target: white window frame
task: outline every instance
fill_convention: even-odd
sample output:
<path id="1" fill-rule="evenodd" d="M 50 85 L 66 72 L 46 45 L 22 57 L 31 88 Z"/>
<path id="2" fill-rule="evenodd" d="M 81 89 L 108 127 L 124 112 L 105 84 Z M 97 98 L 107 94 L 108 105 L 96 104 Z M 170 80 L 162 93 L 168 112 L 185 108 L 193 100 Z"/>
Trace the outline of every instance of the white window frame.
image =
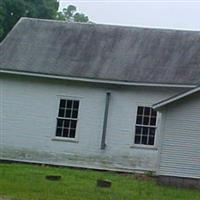
<path id="1" fill-rule="evenodd" d="M 57 102 L 56 100 L 57 104 L 56 115 L 55 130 L 54 133 L 52 140 L 56 141 L 60 141 L 69 142 L 78 143 L 79 141 L 79 119 L 80 115 L 81 99 L 83 97 L 72 96 L 66 95 L 68 96 L 62 95 L 57 95 Z M 60 100 L 62 99 L 66 100 L 79 101 L 78 116 L 79 117 L 75 118 L 77 122 L 76 127 L 75 134 L 75 138 L 66 137 L 60 136 L 56 136 L 57 127 L 57 123 L 58 119 L 67 119 L 71 120 L 70 119 L 74 120 L 74 118 L 67 118 L 59 117 L 58 115 L 60 107 Z"/>
<path id="2" fill-rule="evenodd" d="M 152 108 L 151 104 L 138 103 L 135 108 L 134 122 L 133 131 L 134 135 L 133 133 L 134 138 L 133 136 L 133 142 L 131 146 L 129 147 L 133 148 L 150 149 L 157 150 L 157 145 L 158 147 L 157 140 L 159 132 L 160 117 L 160 113 L 158 111 L 157 114 L 156 121 L 156 125 L 144 125 L 138 124 L 136 123 L 137 117 L 137 111 L 138 107 L 150 107 Z M 151 128 L 155 128 L 154 145 L 150 145 L 138 144 L 135 143 L 136 130 L 136 126 Z"/>

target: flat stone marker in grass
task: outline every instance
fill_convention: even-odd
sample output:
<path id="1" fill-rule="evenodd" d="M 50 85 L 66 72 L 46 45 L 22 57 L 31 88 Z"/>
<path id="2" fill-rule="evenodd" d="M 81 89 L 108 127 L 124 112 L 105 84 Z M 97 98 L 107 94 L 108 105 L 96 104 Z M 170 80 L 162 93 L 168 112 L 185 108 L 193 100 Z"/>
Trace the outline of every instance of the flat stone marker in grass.
<path id="1" fill-rule="evenodd" d="M 47 175 L 45 178 L 48 180 L 54 181 L 58 181 L 61 180 L 61 176 L 59 175 Z M 0 200 L 1 200 L 1 199 L 0 198 Z"/>
<path id="2" fill-rule="evenodd" d="M 97 182 L 97 187 L 99 187 L 110 188 L 112 184 L 112 182 L 107 180 L 98 179 Z"/>

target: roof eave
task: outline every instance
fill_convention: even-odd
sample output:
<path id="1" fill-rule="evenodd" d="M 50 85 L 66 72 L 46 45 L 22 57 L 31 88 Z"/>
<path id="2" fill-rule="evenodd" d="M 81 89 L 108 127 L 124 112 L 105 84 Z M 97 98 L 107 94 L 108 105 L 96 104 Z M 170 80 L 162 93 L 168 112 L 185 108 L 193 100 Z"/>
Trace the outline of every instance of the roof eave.
<path id="1" fill-rule="evenodd" d="M 181 84 L 155 83 L 136 82 L 119 81 L 113 80 L 94 79 L 90 78 L 73 77 L 67 76 L 53 75 L 37 73 L 27 72 L 16 71 L 6 70 L 0 69 L 0 73 L 7 74 L 11 74 L 28 76 L 39 77 L 47 78 L 64 80 L 77 81 L 95 83 L 109 84 L 116 85 L 135 86 L 140 86 L 159 87 L 163 87 L 182 88 L 193 88 L 197 86 L 195 85 L 185 84 Z"/>
<path id="2" fill-rule="evenodd" d="M 159 110 L 168 105 L 174 102 L 186 97 L 187 96 L 191 95 L 199 91 L 200 91 L 200 86 L 196 86 L 196 87 L 180 94 L 176 95 L 164 100 L 157 103 L 152 106 L 153 109 L 158 110 Z"/>

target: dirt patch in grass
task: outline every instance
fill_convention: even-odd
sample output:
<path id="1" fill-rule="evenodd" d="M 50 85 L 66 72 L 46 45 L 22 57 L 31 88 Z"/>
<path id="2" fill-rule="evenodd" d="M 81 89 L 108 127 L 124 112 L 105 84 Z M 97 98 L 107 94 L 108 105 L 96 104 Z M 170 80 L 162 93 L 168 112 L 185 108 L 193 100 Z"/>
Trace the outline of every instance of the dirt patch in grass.
<path id="1" fill-rule="evenodd" d="M 148 181 L 154 181 L 155 180 L 155 176 L 144 174 L 140 173 L 142 174 L 137 173 L 131 174 L 133 173 L 129 173 L 119 172 L 118 174 L 125 177 L 130 177 L 137 180 Z"/>
<path id="2" fill-rule="evenodd" d="M 135 178 L 138 180 L 147 181 L 151 181 L 155 180 L 155 177 L 146 175 L 144 174 L 135 174 Z"/>

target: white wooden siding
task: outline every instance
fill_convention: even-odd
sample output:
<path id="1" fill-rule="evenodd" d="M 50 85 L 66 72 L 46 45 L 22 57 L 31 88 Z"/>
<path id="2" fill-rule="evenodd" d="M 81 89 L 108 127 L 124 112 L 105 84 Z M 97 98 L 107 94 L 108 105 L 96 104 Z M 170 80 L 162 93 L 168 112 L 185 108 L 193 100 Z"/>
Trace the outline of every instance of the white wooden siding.
<path id="1" fill-rule="evenodd" d="M 183 177 L 200 178 L 200 94 L 196 94 L 186 98 L 180 101 L 168 106 L 162 114 L 165 115 L 165 122 L 163 136 L 163 140 L 161 149 L 160 164 L 159 174 L 161 175 L 178 176 Z"/>
<path id="2" fill-rule="evenodd" d="M 128 170 L 156 170 L 157 149 L 150 149 L 130 148 L 133 144 L 136 113 L 138 105 L 150 105 L 174 94 L 182 89 L 174 89 L 166 88 L 114 86 L 102 85 L 64 81 L 9 75 L 1 75 L 0 82 L 1 99 L 0 103 L 1 107 L 0 146 L 0 158 L 47 163 L 52 164 L 87 167 L 103 169 Z M 56 125 L 56 119 L 58 112 L 58 96 L 74 97 L 80 100 L 79 120 L 77 128 L 78 142 L 54 141 Z M 110 103 L 106 141 L 107 146 L 105 150 L 100 150 L 105 102 L 105 96 L 108 89 L 111 93 L 111 98 Z"/>

